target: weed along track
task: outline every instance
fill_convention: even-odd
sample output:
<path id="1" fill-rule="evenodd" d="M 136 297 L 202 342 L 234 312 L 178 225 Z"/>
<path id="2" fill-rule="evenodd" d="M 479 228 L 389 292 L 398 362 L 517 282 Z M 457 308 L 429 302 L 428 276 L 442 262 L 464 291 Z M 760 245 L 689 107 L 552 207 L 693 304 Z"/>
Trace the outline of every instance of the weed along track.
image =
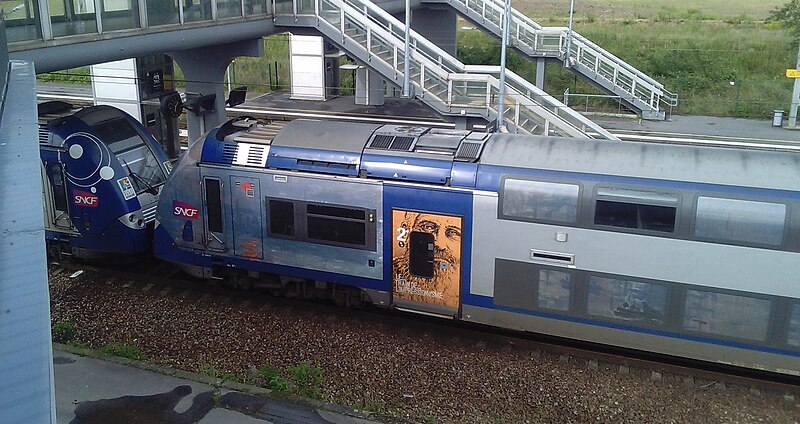
<path id="1" fill-rule="evenodd" d="M 680 422 L 794 422 L 800 420 L 800 410 L 792 400 L 800 393 L 797 388 L 763 381 L 754 382 L 740 378 L 555 345 L 505 334 L 493 334 L 438 321 L 368 310 L 355 310 L 234 290 L 195 281 L 166 267 L 140 265 L 149 272 L 70 265 L 50 265 L 50 278 L 53 331 L 56 341 L 100 350 L 109 354 L 147 360 L 152 363 L 271 388 L 274 394 L 294 394 L 376 412 L 388 422 L 599 422 L 603 423 Z"/>

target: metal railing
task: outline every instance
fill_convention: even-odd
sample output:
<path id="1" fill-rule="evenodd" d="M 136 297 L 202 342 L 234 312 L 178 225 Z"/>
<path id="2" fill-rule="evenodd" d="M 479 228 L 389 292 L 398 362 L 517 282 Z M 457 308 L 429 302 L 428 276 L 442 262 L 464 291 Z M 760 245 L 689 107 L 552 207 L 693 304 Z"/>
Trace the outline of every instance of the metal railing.
<path id="1" fill-rule="evenodd" d="M 569 55 L 566 51 L 566 42 L 570 35 L 568 27 L 542 27 L 517 10 L 512 8 L 509 32 L 511 45 L 533 57 L 557 57 L 580 72 L 590 77 L 623 99 L 641 109 L 649 109 L 654 112 L 663 113 L 662 104 L 673 106 L 677 105 L 677 95 L 666 90 L 662 84 L 603 49 L 573 30 Z M 447 3 L 499 37 L 502 31 L 504 4 L 502 0 L 423 0 L 427 2 Z"/>
<path id="2" fill-rule="evenodd" d="M 274 8 L 276 25 L 295 26 L 307 26 L 309 18 L 323 34 L 332 39 L 350 54 L 369 64 L 389 80 L 402 81 L 404 65 L 404 24 L 368 0 L 275 0 Z M 479 115 L 489 119 L 497 116 L 500 68 L 496 66 L 467 66 L 412 30 L 411 34 L 410 77 L 416 95 L 441 113 L 453 115 Z M 508 71 L 504 117 L 514 130 L 534 134 L 588 137 L 587 132 L 597 133 L 602 138 L 615 139 L 617 138 L 587 118 L 568 108 L 559 101 L 512 72 Z"/>

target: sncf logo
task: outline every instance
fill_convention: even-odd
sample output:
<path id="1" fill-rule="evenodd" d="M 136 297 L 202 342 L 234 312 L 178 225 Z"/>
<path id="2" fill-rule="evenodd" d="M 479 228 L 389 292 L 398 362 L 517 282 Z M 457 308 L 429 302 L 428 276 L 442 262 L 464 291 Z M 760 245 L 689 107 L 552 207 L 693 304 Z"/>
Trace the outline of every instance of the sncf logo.
<path id="1" fill-rule="evenodd" d="M 177 201 L 173 201 L 173 215 L 195 220 L 199 218 L 199 210 L 191 205 L 183 202 Z"/>
<path id="2" fill-rule="evenodd" d="M 99 198 L 94 194 L 78 190 L 73 190 L 73 200 L 74 204 L 79 206 L 86 207 L 96 208 L 99 204 Z"/>

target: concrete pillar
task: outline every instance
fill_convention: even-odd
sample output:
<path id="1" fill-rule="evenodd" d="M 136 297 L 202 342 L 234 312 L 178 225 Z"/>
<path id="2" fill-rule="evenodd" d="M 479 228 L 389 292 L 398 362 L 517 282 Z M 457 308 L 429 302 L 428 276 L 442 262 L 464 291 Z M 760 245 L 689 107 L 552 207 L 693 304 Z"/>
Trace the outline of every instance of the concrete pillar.
<path id="1" fill-rule="evenodd" d="M 214 46 L 167 53 L 178 63 L 186 80 L 186 93 L 196 93 L 202 95 L 216 94 L 214 111 L 204 116 L 199 116 L 187 111 L 187 121 L 188 133 L 190 142 L 194 141 L 210 129 L 223 123 L 226 119 L 224 78 L 227 67 L 234 58 L 242 56 L 257 57 L 263 56 L 264 50 L 263 40 L 260 38 Z"/>
<path id="2" fill-rule="evenodd" d="M 543 90 L 546 82 L 546 58 L 537 58 L 536 65 L 536 84 L 535 82 L 536 87 Z"/>
<path id="3" fill-rule="evenodd" d="M 355 104 L 359 105 L 376 106 L 383 106 L 385 101 L 384 94 L 384 79 L 377 73 L 370 70 L 363 66 L 359 66 L 356 70 L 355 95 Z"/>
<path id="4" fill-rule="evenodd" d="M 440 48 L 454 57 L 456 56 L 457 46 L 456 32 L 457 28 L 457 14 L 451 9 L 446 7 L 430 6 L 419 8 L 412 9 L 412 29 L 432 42 Z M 394 15 L 403 23 L 405 19 L 405 13 L 399 13 Z"/>

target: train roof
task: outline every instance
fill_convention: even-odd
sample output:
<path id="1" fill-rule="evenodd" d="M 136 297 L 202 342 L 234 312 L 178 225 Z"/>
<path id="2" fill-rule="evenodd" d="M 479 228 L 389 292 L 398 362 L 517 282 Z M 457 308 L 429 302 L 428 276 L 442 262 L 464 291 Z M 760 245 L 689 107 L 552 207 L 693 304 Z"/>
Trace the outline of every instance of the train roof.
<path id="1" fill-rule="evenodd" d="M 474 175 L 477 169 L 469 171 L 462 166 L 468 164 L 571 172 L 793 190 L 800 188 L 800 155 L 792 153 L 711 147 L 534 136 L 435 129 L 425 127 L 296 120 L 289 123 L 278 131 L 249 120 L 233 120 L 222 126 L 213 138 L 222 143 L 205 143 L 202 155 L 203 162 L 305 171 L 338 175 L 359 176 L 395 180 L 474 186 L 474 182 L 457 180 L 465 171 Z M 480 172 L 491 172 L 489 167 Z"/>
<path id="2" fill-rule="evenodd" d="M 507 134 L 494 134 L 484 149 L 480 159 L 481 164 L 587 173 L 697 182 L 791 190 L 798 190 L 800 186 L 800 155 L 796 153 L 685 145 L 672 145 L 657 143 L 580 139 L 557 137 L 535 137 Z"/>

